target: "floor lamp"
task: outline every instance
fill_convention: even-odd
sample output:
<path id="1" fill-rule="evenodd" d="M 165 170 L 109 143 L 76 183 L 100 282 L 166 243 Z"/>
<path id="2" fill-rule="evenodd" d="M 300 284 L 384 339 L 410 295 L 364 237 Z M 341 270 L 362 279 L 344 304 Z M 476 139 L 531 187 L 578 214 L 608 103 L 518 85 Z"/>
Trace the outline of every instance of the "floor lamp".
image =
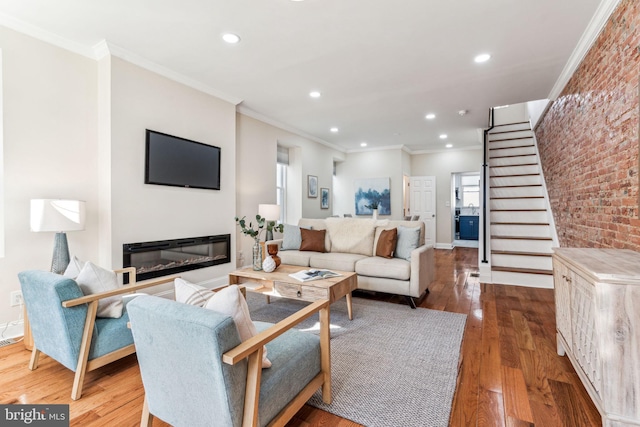
<path id="1" fill-rule="evenodd" d="M 66 231 L 75 231 L 84 230 L 85 220 L 85 202 L 76 200 L 44 199 L 31 199 L 30 220 L 31 231 L 38 232 L 56 232 L 54 243 L 53 255 L 51 267 L 51 271 L 58 274 L 64 273 L 70 261 Z"/>

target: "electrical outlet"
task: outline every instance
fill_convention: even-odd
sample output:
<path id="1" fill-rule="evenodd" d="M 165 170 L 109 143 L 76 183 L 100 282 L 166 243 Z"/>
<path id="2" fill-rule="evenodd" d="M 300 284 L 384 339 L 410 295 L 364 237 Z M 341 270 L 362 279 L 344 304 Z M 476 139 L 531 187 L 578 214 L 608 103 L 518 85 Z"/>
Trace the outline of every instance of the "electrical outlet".
<path id="1" fill-rule="evenodd" d="M 23 298 L 22 293 L 21 291 L 14 291 L 10 293 L 10 306 L 12 307 L 19 306 L 24 303 L 23 302 Z"/>

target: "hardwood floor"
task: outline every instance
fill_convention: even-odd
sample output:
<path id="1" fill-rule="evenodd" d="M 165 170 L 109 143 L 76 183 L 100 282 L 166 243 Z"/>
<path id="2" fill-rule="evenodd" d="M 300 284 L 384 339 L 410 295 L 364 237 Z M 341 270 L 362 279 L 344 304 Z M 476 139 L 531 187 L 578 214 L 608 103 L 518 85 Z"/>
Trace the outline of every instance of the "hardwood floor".
<path id="1" fill-rule="evenodd" d="M 567 358 L 556 355 L 554 301 L 553 290 L 482 284 L 472 274 L 477 272 L 477 249 L 459 248 L 452 251 L 436 250 L 437 275 L 427 297 L 421 301 L 420 307 L 468 314 L 462 349 L 462 362 L 449 426 L 601 426 L 601 419 Z M 73 373 L 46 356 L 41 356 L 39 369 L 32 372 L 27 369 L 30 353 L 20 343 L 0 348 L 0 404 L 25 403 L 70 403 L 71 426 L 134 426 L 139 424 L 143 398 L 143 391 L 135 354 L 87 374 L 83 396 L 79 401 L 70 401 Z M 357 424 L 306 405 L 287 426 L 321 427 L 351 427 Z M 381 299 L 393 303 L 406 304 L 402 297 L 359 293 L 356 297 Z M 157 419 L 153 426 L 167 426 Z"/>

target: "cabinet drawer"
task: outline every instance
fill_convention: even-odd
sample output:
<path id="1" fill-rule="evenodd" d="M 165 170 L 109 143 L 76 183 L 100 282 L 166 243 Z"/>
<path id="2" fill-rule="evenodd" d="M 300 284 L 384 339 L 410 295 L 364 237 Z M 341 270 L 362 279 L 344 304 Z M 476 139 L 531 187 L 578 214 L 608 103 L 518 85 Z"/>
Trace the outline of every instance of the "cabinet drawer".
<path id="1" fill-rule="evenodd" d="M 294 284 L 276 281 L 274 284 L 275 290 L 278 294 L 285 298 L 298 299 L 309 301 L 315 301 L 319 299 L 329 299 L 329 297 L 327 289 L 310 286 Z"/>

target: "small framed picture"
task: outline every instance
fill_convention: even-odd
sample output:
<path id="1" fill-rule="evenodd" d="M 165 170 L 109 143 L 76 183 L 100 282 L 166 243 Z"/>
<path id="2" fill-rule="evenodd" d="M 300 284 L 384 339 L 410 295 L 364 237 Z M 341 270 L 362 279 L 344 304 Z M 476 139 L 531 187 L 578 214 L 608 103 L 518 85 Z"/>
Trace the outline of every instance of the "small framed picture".
<path id="1" fill-rule="evenodd" d="M 329 192 L 329 188 L 321 188 L 321 197 L 320 195 L 321 201 L 321 209 L 329 209 L 329 197 L 330 193 Z"/>
<path id="2" fill-rule="evenodd" d="M 308 197 L 311 198 L 317 198 L 318 196 L 318 176 L 308 175 Z"/>

